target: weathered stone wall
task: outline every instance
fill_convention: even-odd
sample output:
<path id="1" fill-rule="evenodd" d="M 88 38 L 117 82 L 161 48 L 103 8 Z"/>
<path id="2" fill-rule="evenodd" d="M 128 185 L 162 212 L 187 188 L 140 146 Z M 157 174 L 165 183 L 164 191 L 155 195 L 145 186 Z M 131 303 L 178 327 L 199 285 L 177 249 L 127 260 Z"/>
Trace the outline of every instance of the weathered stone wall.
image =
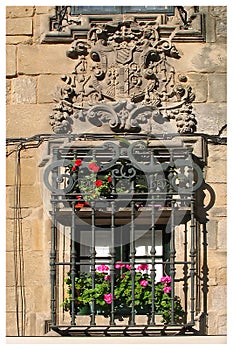
<path id="1" fill-rule="evenodd" d="M 41 44 L 41 36 L 48 28 L 48 19 L 54 12 L 54 7 L 32 6 L 11 6 L 6 8 L 6 51 L 7 57 L 6 78 L 6 88 L 7 138 L 27 137 L 42 133 L 51 133 L 48 117 L 54 105 L 53 96 L 57 88 L 61 84 L 60 75 L 71 74 L 75 63 L 66 57 L 66 50 L 71 46 L 67 44 Z M 7 318 L 7 335 L 12 336 L 17 335 L 16 322 L 15 282 L 14 265 L 18 263 L 20 255 L 15 257 L 14 252 L 19 238 L 23 239 L 20 252 L 23 253 L 24 273 L 21 282 L 26 302 L 22 309 L 25 314 L 25 336 L 44 335 L 45 320 L 50 320 L 49 250 L 50 246 L 50 221 L 43 207 L 42 186 L 38 165 L 41 161 L 45 144 L 38 148 L 21 150 L 21 196 L 22 234 L 14 227 L 15 207 L 15 186 L 16 153 L 12 153 L 7 159 L 7 248 L 7 300 L 6 304 Z M 196 99 L 193 104 L 198 123 L 197 132 L 215 135 L 224 135 L 226 122 L 226 7 L 209 6 L 200 8 L 206 14 L 206 43 L 175 43 L 181 54 L 181 58 L 173 62 L 177 73 L 185 74 L 196 95 Z M 226 328 L 226 145 L 208 144 L 208 163 L 205 169 L 206 182 L 212 187 L 215 194 L 215 205 L 209 212 L 207 228 L 208 234 L 208 255 L 209 281 L 208 304 L 208 334 L 226 334 Z"/>

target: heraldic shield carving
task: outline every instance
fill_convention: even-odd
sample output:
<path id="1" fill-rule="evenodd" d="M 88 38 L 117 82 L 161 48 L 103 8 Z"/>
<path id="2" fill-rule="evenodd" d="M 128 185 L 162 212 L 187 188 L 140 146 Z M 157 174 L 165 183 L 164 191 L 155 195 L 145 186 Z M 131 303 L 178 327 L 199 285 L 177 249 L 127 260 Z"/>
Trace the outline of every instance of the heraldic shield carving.
<path id="1" fill-rule="evenodd" d="M 137 132 L 143 129 L 149 132 L 151 124 L 164 123 L 173 119 L 179 133 L 193 133 L 196 129 L 196 120 L 192 110 L 192 103 L 195 97 L 190 86 L 188 85 L 186 75 L 177 75 L 171 61 L 180 58 L 179 53 L 172 41 L 175 32 L 168 38 L 160 38 L 158 24 L 154 21 L 143 21 L 132 19 L 122 21 L 112 21 L 105 23 L 93 23 L 85 38 L 74 40 L 66 55 L 75 61 L 74 70 L 70 76 L 64 74 L 61 78 L 65 84 L 60 90 L 57 100 L 58 104 L 53 108 L 54 112 L 50 116 L 50 123 L 55 133 L 68 133 L 73 132 L 72 126 L 75 120 L 82 122 L 88 122 L 99 127 L 106 123 L 115 132 Z"/>

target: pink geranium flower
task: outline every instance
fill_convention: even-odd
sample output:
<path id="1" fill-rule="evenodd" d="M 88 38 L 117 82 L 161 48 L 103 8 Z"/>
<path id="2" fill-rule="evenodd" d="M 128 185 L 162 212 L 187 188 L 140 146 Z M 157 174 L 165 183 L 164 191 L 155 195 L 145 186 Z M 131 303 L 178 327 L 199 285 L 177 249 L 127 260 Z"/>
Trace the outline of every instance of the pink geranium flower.
<path id="1" fill-rule="evenodd" d="M 111 304 L 112 300 L 112 294 L 111 293 L 109 294 L 105 294 L 104 296 L 104 300 L 107 304 Z"/>
<path id="2" fill-rule="evenodd" d="M 118 269 L 125 267 L 125 264 L 123 264 L 119 261 L 115 264 L 115 268 Z"/>
<path id="3" fill-rule="evenodd" d="M 171 291 L 171 287 L 169 286 L 165 287 L 164 286 L 163 290 L 165 294 L 169 294 Z"/>
<path id="4" fill-rule="evenodd" d="M 170 276 L 163 276 L 160 280 L 160 282 L 167 283 L 171 283 L 171 279 L 172 280 Z"/>
<path id="5" fill-rule="evenodd" d="M 142 287 L 146 287 L 147 286 L 149 282 L 146 280 L 142 280 L 141 279 L 140 284 Z"/>
<path id="6" fill-rule="evenodd" d="M 131 265 L 127 264 L 125 266 L 126 269 L 131 270 Z"/>
<path id="7" fill-rule="evenodd" d="M 104 280 L 108 281 L 112 280 L 111 279 L 110 275 L 106 275 L 105 277 L 104 275 Z"/>
<path id="8" fill-rule="evenodd" d="M 148 270 L 149 268 L 147 264 L 142 264 L 138 266 L 136 270 L 137 271 L 139 272 L 142 271 Z"/>
<path id="9" fill-rule="evenodd" d="M 96 267 L 96 271 L 101 272 L 105 272 L 109 271 L 109 267 L 105 265 L 100 265 Z"/>

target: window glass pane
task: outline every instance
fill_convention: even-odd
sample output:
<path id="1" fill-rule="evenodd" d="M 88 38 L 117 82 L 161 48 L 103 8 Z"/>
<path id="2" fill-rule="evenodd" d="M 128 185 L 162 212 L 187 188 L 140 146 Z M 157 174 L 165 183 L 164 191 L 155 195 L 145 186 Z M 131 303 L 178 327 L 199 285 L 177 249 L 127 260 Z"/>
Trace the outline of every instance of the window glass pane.
<path id="1" fill-rule="evenodd" d="M 109 14 L 130 13 L 165 13 L 169 15 L 173 15 L 174 13 L 174 6 L 71 6 L 71 15 L 88 14 Z"/>
<path id="2" fill-rule="evenodd" d="M 121 13 L 121 7 L 119 6 L 71 6 L 71 15 L 88 14 L 114 14 Z"/>
<path id="3" fill-rule="evenodd" d="M 165 13 L 171 15 L 175 14 L 174 13 L 174 6 L 124 6 L 123 8 L 122 6 L 123 12 L 124 13 Z"/>

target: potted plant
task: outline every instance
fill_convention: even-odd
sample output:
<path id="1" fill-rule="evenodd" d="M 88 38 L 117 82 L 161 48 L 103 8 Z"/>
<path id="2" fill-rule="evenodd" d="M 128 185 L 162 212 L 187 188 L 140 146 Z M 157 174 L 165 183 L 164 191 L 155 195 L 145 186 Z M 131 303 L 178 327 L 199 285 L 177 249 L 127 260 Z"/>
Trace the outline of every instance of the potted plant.
<path id="1" fill-rule="evenodd" d="M 108 265 L 101 265 L 96 267 L 95 280 L 95 288 L 92 288 L 92 280 L 91 273 L 81 273 L 75 279 L 75 305 L 77 314 L 82 313 L 84 308 L 88 308 L 90 314 L 89 307 L 94 299 L 95 302 L 97 314 L 101 314 L 107 317 L 110 315 L 112 299 L 111 288 L 111 277 Z M 115 266 L 114 291 L 114 301 L 115 315 L 127 316 L 131 314 L 132 300 L 132 287 L 131 266 L 117 261 Z M 136 315 L 142 314 L 146 314 L 150 315 L 152 300 L 152 286 L 151 275 L 147 264 L 142 264 L 136 267 L 135 275 L 134 302 Z M 171 321 L 171 276 L 163 276 L 159 282 L 155 283 L 155 296 L 154 300 L 156 313 L 162 316 L 162 321 L 165 325 Z M 179 324 L 182 321 L 184 314 L 180 298 L 177 296 L 174 297 L 174 321 Z M 65 280 L 68 288 L 67 291 L 68 295 L 62 304 L 67 312 L 70 310 L 71 292 L 71 281 L 69 276 Z"/>
<path id="2" fill-rule="evenodd" d="M 84 164 L 82 159 L 78 158 L 77 160 L 75 157 L 66 170 L 75 181 L 75 186 L 73 191 L 77 193 L 76 197 L 75 208 L 78 210 L 86 206 L 90 206 L 92 202 L 95 202 L 95 208 L 101 207 L 101 201 L 103 198 L 114 199 L 119 199 L 119 201 L 115 201 L 115 206 L 118 207 L 122 205 L 125 206 L 130 206 L 130 201 L 132 199 L 131 186 L 132 180 L 134 184 L 134 192 L 140 195 L 135 198 L 135 208 L 137 209 L 146 204 L 147 192 L 148 192 L 147 183 L 144 175 L 139 173 L 129 180 L 126 178 L 119 178 L 114 180 L 114 185 L 112 179 L 111 172 L 102 172 L 99 164 L 94 159 L 89 162 Z M 127 202 L 127 197 L 122 203 L 121 199 L 128 195 L 130 200 Z M 113 170 L 120 173 L 120 169 L 116 166 Z M 124 160 L 122 160 L 122 164 L 118 165 L 118 167 L 122 166 L 126 166 Z M 106 208 L 106 201 L 102 202 Z"/>
<path id="3" fill-rule="evenodd" d="M 90 206 L 91 201 L 99 199 L 102 197 L 108 198 L 111 194 L 112 190 L 112 179 L 110 173 L 104 174 L 98 174 L 100 167 L 95 160 L 90 161 L 84 168 L 82 159 L 74 159 L 69 166 L 67 170 L 74 179 L 75 181 L 75 185 L 74 192 L 77 192 L 75 207 L 76 209 L 80 209 L 85 206 Z"/>

